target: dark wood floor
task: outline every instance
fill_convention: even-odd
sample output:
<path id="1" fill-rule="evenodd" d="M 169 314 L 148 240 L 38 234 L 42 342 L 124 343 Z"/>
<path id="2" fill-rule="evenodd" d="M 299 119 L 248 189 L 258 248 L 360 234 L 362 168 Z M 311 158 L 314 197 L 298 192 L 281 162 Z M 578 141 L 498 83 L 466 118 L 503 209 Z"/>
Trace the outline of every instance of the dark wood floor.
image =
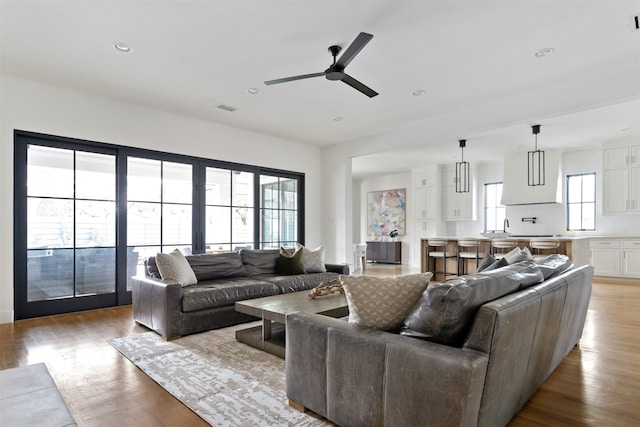
<path id="1" fill-rule="evenodd" d="M 147 331 L 133 322 L 130 306 L 18 321 L 0 325 L 0 369 L 45 362 L 80 426 L 204 426 L 208 425 L 123 357 L 105 341 L 110 338 Z M 640 283 L 614 283 L 610 281 L 596 281 L 594 285 L 586 326 L 580 345 L 573 350 L 509 426 L 640 426 Z M 401 266 L 367 266 L 366 275 L 392 275 L 408 272 Z"/>

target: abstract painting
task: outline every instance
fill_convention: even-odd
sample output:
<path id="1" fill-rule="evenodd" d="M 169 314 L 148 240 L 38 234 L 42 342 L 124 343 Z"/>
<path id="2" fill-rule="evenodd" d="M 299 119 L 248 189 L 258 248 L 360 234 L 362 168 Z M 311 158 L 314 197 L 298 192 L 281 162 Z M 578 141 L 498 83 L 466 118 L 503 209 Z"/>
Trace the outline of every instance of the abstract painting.
<path id="1" fill-rule="evenodd" d="M 394 189 L 390 190 L 369 192 L 367 196 L 367 200 L 368 234 L 376 236 L 388 236 L 393 230 L 397 230 L 399 235 L 405 235 L 406 229 L 405 209 L 406 207 L 406 189 Z"/>

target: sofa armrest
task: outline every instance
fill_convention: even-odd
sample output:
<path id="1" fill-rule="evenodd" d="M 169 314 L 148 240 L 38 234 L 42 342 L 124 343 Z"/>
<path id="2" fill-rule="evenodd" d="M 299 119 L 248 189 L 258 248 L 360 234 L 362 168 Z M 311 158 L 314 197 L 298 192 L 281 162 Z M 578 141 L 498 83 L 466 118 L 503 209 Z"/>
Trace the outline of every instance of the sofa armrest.
<path id="1" fill-rule="evenodd" d="M 349 275 L 350 271 L 349 270 L 349 265 L 347 264 L 325 264 L 325 266 L 327 270 L 327 272 L 333 272 L 344 275 Z"/>
<path id="2" fill-rule="evenodd" d="M 155 331 L 167 340 L 180 337 L 181 331 L 182 314 L 181 309 L 182 288 L 180 283 L 143 276 L 135 276 L 132 281 L 132 294 L 133 316 L 135 321 Z"/>
<path id="3" fill-rule="evenodd" d="M 453 426 L 476 425 L 489 356 L 483 352 L 448 346 L 357 326 L 342 320 L 316 314 L 294 313 L 286 317 L 286 392 L 289 399 L 341 425 L 442 425 Z"/>

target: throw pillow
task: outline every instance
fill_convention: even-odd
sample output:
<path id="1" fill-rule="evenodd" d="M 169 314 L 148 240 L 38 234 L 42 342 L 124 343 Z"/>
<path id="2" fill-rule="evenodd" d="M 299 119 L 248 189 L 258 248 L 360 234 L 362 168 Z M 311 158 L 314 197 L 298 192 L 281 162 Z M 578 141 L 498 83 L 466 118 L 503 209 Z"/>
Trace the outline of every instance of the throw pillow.
<path id="1" fill-rule="evenodd" d="M 400 327 L 404 318 L 427 287 L 433 273 L 424 273 L 394 277 L 352 276 L 341 275 L 340 280 L 346 295 L 349 311 L 349 322 L 371 328 L 383 330 L 394 330 Z"/>
<path id="2" fill-rule="evenodd" d="M 305 269 L 307 273 L 323 273 L 327 271 L 325 265 L 324 259 L 325 253 L 324 247 L 320 246 L 313 250 L 311 250 L 296 242 L 296 249 L 302 249 L 303 253 L 303 262 Z"/>
<path id="3" fill-rule="evenodd" d="M 568 256 L 560 254 L 552 254 L 544 258 L 534 261 L 535 263 L 542 272 L 545 280 L 556 276 L 572 268 L 573 264 L 571 260 Z"/>
<path id="4" fill-rule="evenodd" d="M 504 256 L 508 263 L 509 264 L 514 264 L 523 261 L 529 261 L 533 259 L 532 255 L 527 247 L 520 249 L 518 246 Z"/>
<path id="5" fill-rule="evenodd" d="M 299 249 L 292 253 L 284 248 L 281 248 L 278 258 L 276 260 L 276 266 L 275 270 L 277 274 L 288 275 L 305 274 L 306 272 L 303 262 L 303 251 Z"/>
<path id="6" fill-rule="evenodd" d="M 486 272 L 490 271 L 509 265 L 506 259 L 504 258 L 500 258 L 502 259 L 497 260 L 493 263 L 482 270 L 483 271 Z M 481 272 L 481 271 L 477 271 L 477 272 Z"/>
<path id="7" fill-rule="evenodd" d="M 485 256 L 481 261 L 478 266 L 475 272 L 479 272 L 483 271 L 496 262 L 496 260 L 493 255 L 492 255 L 488 253 Z"/>
<path id="8" fill-rule="evenodd" d="M 155 260 L 162 279 L 167 280 L 174 281 L 178 283 L 182 286 L 192 285 L 197 283 L 196 277 L 192 269 L 184 255 L 177 249 L 176 249 L 169 253 L 157 253 Z"/>

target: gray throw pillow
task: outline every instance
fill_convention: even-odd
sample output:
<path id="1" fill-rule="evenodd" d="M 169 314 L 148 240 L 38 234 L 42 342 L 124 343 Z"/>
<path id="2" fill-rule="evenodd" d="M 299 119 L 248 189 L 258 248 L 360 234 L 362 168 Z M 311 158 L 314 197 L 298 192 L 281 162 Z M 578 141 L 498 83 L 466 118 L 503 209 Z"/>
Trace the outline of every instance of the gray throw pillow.
<path id="1" fill-rule="evenodd" d="M 496 262 L 496 260 L 493 255 L 492 255 L 488 253 L 485 256 L 481 261 L 478 266 L 475 272 L 479 272 L 483 271 Z"/>
<path id="2" fill-rule="evenodd" d="M 533 259 L 533 258 L 527 246 L 522 249 L 521 250 L 518 246 L 503 256 L 509 264 L 514 264 L 523 261 L 529 261 Z"/>
<path id="3" fill-rule="evenodd" d="M 545 280 L 556 276 L 570 269 L 573 265 L 572 261 L 568 256 L 561 254 L 552 254 L 544 258 L 534 261 L 538 268 L 541 270 Z"/>
<path id="4" fill-rule="evenodd" d="M 319 246 L 318 248 L 311 250 L 300 244 L 296 242 L 296 249 L 302 249 L 303 253 L 303 262 L 305 269 L 307 273 L 323 273 L 327 271 L 325 265 L 324 259 L 325 251 L 323 246 Z"/>
<path id="5" fill-rule="evenodd" d="M 495 261 L 490 265 L 486 267 L 483 271 L 490 271 L 504 267 L 508 265 L 509 265 L 506 259 L 505 258 L 501 258 L 501 259 Z"/>

